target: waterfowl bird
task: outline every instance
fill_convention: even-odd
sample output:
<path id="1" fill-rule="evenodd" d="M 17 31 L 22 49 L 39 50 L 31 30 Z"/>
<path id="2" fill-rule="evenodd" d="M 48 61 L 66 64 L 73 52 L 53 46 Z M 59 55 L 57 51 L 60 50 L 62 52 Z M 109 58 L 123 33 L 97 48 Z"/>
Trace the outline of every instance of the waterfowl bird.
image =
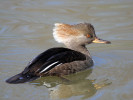
<path id="1" fill-rule="evenodd" d="M 57 76 L 61 77 L 61 76 L 70 74 L 78 72 L 86 69 L 92 66 L 93 66 L 93 61 L 91 56 L 89 52 L 86 47 L 87 44 L 94 43 L 104 43 L 108 44 L 111 42 L 109 41 L 103 40 L 98 38 L 95 33 L 94 26 L 89 23 L 81 23 L 73 25 L 66 24 L 60 23 L 56 23 L 54 28 L 53 31 L 53 36 L 54 38 L 57 42 L 65 44 L 65 46 L 68 48 L 59 47 L 51 48 L 38 55 L 35 59 L 32 60 L 22 72 L 6 80 L 7 83 L 15 84 L 27 82 L 34 80 L 40 77 L 51 76 Z"/>

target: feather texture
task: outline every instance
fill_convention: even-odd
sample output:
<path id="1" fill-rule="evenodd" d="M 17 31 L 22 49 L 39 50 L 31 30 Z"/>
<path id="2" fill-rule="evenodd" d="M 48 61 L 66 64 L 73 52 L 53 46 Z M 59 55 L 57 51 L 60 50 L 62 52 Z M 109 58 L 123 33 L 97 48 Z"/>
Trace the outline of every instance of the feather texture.
<path id="1" fill-rule="evenodd" d="M 85 55 L 81 53 L 70 49 L 64 48 L 51 48 L 44 52 L 39 55 L 34 59 L 30 63 L 24 70 L 24 71 L 19 74 L 12 77 L 7 80 L 6 82 L 11 83 L 21 83 L 26 82 L 32 79 L 33 80 L 37 78 L 38 77 L 43 76 L 47 76 L 50 70 L 50 73 L 49 75 L 53 75 L 55 73 L 58 75 L 59 75 L 63 74 L 60 72 L 60 73 L 54 72 L 57 71 L 52 69 L 59 69 L 57 68 L 59 67 L 60 70 L 61 66 L 60 68 L 59 66 L 65 65 L 63 64 L 69 63 L 75 61 L 81 61 L 86 60 L 86 56 Z M 51 72 L 51 70 L 52 70 L 54 71 Z M 69 71 L 69 68 L 68 69 Z"/>

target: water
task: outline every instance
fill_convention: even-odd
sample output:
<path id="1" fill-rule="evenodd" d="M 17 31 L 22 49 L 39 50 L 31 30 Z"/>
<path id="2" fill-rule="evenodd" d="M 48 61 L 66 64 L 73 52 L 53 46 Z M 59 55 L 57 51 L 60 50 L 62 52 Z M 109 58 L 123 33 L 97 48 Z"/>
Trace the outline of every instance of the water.
<path id="1" fill-rule="evenodd" d="M 42 0 L 0 0 L 0 91 L 0 100 L 49 100 L 53 99 L 78 100 L 84 99 L 89 100 L 132 100 L 133 96 L 133 71 L 132 73 L 133 67 L 133 34 L 133 1 L 131 0 L 94 0 L 48 0 L 50 1 Z M 94 68 L 73 75 L 67 76 L 73 82 L 66 82 L 57 77 L 52 77 L 42 78 L 37 80 L 30 83 L 21 84 L 17 85 L 13 85 L 5 83 L 5 80 L 11 76 L 16 74 L 22 71 L 30 60 L 40 53 L 47 49 L 53 47 L 62 46 L 64 45 L 56 43 L 52 36 L 52 30 L 54 22 L 61 22 L 71 24 L 82 22 L 89 22 L 93 24 L 95 28 L 97 36 L 103 39 L 109 40 L 113 43 L 109 45 L 103 44 L 92 44 L 87 46 L 95 62 Z"/>

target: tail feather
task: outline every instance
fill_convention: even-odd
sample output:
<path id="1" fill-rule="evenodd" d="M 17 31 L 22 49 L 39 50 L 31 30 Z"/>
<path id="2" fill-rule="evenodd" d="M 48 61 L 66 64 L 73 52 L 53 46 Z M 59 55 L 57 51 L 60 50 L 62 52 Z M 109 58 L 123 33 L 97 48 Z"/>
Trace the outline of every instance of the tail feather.
<path id="1" fill-rule="evenodd" d="M 34 76 L 26 75 L 21 73 L 19 74 L 18 74 L 6 80 L 6 82 L 12 84 L 16 84 L 28 82 L 32 81 L 38 78 L 38 76 Z"/>

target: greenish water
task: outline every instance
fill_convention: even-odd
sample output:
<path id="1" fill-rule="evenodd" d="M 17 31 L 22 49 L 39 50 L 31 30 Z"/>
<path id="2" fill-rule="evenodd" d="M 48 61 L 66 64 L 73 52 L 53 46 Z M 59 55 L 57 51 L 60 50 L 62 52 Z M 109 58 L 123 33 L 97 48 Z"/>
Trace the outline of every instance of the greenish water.
<path id="1" fill-rule="evenodd" d="M 0 100 L 50 100 L 54 99 L 59 100 L 99 100 L 132 100 L 133 96 L 133 44 L 133 0 L 100 0 L 102 1 L 96 0 L 48 0 L 0 0 L 0 91 Z M 11 76 L 16 74 L 22 71 L 31 59 L 32 59 L 40 53 L 47 49 L 53 47 L 62 46 L 64 45 L 56 43 L 52 36 L 52 32 L 53 24 L 57 22 L 61 22 L 71 24 L 82 22 L 89 22 L 93 24 L 95 28 L 97 36 L 103 39 L 108 40 L 113 43 L 109 45 L 103 44 L 91 44 L 87 46 L 87 47 L 91 54 L 95 63 L 92 69 L 88 70 L 73 75 L 65 76 L 73 82 L 68 82 L 64 81 L 57 77 L 48 77 L 39 79 L 35 81 L 29 83 L 13 85 L 5 83 L 5 80 Z"/>

